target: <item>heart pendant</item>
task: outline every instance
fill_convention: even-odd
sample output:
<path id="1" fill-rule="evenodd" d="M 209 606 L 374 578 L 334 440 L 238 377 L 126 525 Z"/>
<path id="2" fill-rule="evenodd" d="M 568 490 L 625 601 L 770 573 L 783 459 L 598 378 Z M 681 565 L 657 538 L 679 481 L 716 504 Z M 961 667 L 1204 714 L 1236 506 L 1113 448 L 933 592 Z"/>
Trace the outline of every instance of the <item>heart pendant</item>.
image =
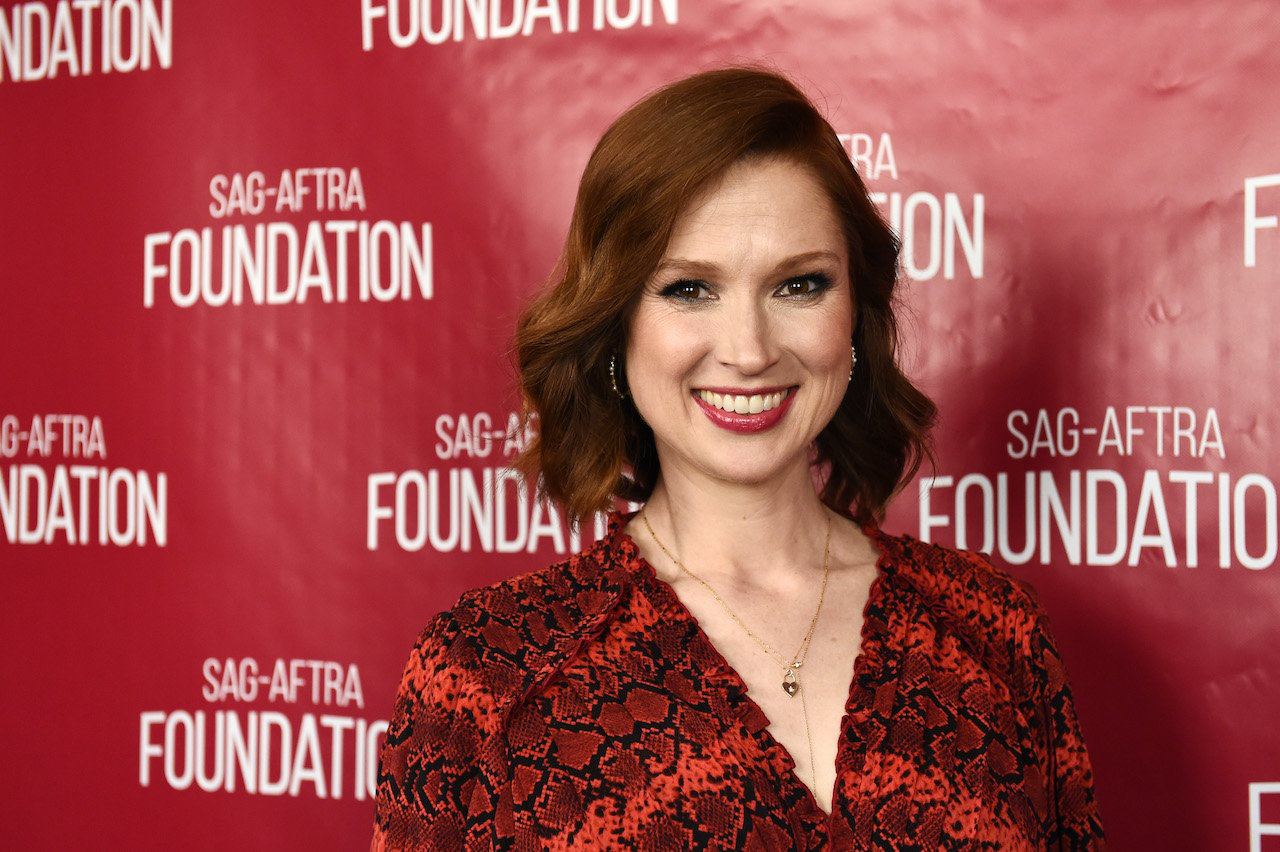
<path id="1" fill-rule="evenodd" d="M 792 672 L 788 671 L 782 683 L 782 689 L 786 692 L 789 697 L 793 697 L 799 690 L 799 685 L 796 681 Z"/>

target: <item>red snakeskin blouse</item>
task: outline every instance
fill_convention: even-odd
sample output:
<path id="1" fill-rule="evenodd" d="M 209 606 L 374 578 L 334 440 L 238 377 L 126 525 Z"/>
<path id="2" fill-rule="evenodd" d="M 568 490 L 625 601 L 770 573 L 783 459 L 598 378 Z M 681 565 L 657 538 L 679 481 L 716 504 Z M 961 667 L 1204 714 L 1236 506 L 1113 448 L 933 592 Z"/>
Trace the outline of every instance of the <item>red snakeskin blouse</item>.
<path id="1" fill-rule="evenodd" d="M 1028 590 L 980 557 L 869 529 L 882 557 L 866 608 L 862 650 L 855 666 L 837 757 L 838 778 L 830 818 L 820 810 L 746 689 L 667 584 L 657 578 L 615 516 L 605 540 L 561 564 L 465 594 L 425 629 L 406 669 L 382 756 L 373 849 L 490 849 L 767 850 L 1102 849 L 1104 845 L 1088 760 L 1065 672 L 1042 612 Z"/>

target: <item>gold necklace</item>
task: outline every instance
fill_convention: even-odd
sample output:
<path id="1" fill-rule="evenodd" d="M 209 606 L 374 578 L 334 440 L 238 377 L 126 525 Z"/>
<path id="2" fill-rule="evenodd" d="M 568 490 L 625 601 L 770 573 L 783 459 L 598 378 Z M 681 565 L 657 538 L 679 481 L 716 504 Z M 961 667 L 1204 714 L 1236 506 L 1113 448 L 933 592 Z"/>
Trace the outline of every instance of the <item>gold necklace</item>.
<path id="1" fill-rule="evenodd" d="M 771 646 L 754 633 L 707 581 L 690 571 L 665 545 L 657 535 L 647 517 L 645 511 L 641 510 L 640 517 L 649 535 L 668 559 L 685 574 L 703 586 L 714 598 L 730 617 L 744 630 L 748 636 L 785 670 L 781 688 L 791 698 L 800 692 L 802 713 L 808 747 L 813 794 L 817 796 L 816 768 L 805 694 L 801 690 L 796 673 L 801 667 L 812 640 L 823 604 L 829 577 L 830 559 L 831 515 L 827 513 L 827 527 L 824 547 L 823 576 L 818 603 L 801 646 L 791 660 L 787 661 Z"/>

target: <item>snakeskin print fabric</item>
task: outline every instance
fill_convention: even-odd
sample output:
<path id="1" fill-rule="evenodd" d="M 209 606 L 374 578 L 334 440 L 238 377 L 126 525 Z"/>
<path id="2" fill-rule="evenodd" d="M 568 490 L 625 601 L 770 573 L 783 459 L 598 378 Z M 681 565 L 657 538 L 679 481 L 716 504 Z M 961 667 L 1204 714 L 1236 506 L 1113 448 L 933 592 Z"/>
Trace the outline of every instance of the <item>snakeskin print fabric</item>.
<path id="1" fill-rule="evenodd" d="M 676 596 L 642 559 L 616 515 L 604 540 L 563 563 L 466 594 L 424 629 L 405 671 L 381 758 L 373 850 L 608 849 L 647 850 L 1013 850 L 1104 849 L 1089 763 L 1064 669 L 1042 612 L 1026 587 L 993 568 L 984 558 L 868 529 L 882 556 L 866 609 L 862 651 L 855 666 L 837 756 L 837 783 L 830 817 L 818 807 L 785 749 L 771 738 L 764 714 Z"/>

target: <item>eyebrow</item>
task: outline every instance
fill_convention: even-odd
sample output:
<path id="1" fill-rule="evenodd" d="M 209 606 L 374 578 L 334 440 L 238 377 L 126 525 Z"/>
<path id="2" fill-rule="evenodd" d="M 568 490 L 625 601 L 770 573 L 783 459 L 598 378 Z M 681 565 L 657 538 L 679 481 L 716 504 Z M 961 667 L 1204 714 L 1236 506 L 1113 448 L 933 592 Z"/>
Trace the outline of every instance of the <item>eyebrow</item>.
<path id="1" fill-rule="evenodd" d="M 654 275 L 669 272 L 676 272 L 690 274 L 707 274 L 719 271 L 720 267 L 713 262 L 678 258 L 663 258 L 654 271 Z M 802 268 L 816 262 L 841 262 L 838 253 L 827 250 L 816 250 L 791 256 L 778 263 L 772 270 L 776 273 Z"/>

